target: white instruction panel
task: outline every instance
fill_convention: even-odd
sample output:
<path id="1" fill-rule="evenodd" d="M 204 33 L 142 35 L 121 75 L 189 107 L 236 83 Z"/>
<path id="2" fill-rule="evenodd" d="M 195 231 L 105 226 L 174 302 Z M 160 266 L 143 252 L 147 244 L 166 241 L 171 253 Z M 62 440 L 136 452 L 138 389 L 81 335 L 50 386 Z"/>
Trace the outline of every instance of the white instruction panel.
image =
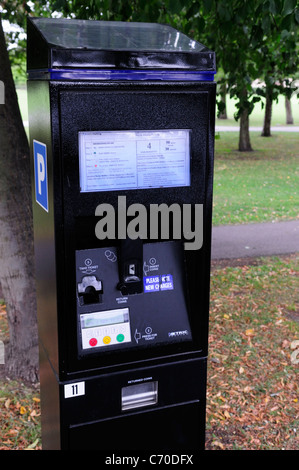
<path id="1" fill-rule="evenodd" d="M 186 129 L 176 130 L 130 131 L 110 131 L 96 132 L 88 131 L 79 133 L 79 160 L 80 186 L 81 192 L 89 192 L 138 189 L 149 188 L 190 186 L 190 130 Z"/>

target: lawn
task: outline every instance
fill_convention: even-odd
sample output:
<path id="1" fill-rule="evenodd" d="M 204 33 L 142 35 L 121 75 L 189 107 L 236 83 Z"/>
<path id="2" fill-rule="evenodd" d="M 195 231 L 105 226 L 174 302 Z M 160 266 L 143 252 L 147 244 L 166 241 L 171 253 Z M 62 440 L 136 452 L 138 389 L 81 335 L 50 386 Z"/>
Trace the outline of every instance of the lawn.
<path id="1" fill-rule="evenodd" d="M 236 126 L 236 132 L 216 132 L 215 151 L 213 225 L 287 220 L 298 218 L 299 208 L 298 178 L 299 174 L 299 132 L 281 132 L 273 131 L 271 137 L 261 137 L 260 131 L 251 131 L 250 136 L 253 152 L 241 152 L 237 151 L 238 143 L 238 123 L 232 118 L 235 111 L 235 100 L 227 99 L 228 119 L 224 120 L 217 119 L 216 126 Z M 285 125 L 285 111 L 284 98 L 280 96 L 278 102 L 273 104 L 272 121 L 273 126 Z M 264 114 L 261 104 L 257 103 L 250 117 L 250 126 L 258 126 L 262 127 Z M 294 125 L 299 125 L 299 103 L 297 97 L 293 96 L 291 101 L 294 121 Z M 289 125 L 289 130 L 293 127 Z"/>
<path id="2" fill-rule="evenodd" d="M 257 132 L 251 132 L 251 140 L 254 152 L 241 152 L 237 151 L 238 132 L 220 132 L 220 138 L 215 141 L 214 201 L 213 208 L 213 225 L 286 220 L 297 218 L 299 213 L 299 188 L 298 184 L 299 168 L 298 164 L 299 148 L 299 133 L 289 133 L 277 132 L 270 138 L 261 137 Z"/>

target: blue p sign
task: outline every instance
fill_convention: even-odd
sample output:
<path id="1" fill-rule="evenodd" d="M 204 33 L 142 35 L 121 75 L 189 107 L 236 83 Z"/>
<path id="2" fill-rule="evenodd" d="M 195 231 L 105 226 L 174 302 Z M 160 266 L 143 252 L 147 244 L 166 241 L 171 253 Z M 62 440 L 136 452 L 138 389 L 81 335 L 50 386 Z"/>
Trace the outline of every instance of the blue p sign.
<path id="1" fill-rule="evenodd" d="M 47 177 L 47 152 L 46 145 L 33 139 L 34 166 L 35 180 L 35 189 L 36 201 L 42 208 L 48 212 L 48 184 Z"/>

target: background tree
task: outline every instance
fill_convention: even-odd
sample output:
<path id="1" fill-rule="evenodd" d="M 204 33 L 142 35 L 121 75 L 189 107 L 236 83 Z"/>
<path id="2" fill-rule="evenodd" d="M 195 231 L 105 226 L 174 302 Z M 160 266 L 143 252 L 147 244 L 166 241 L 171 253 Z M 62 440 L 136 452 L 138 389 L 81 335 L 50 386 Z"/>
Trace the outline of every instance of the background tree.
<path id="1" fill-rule="evenodd" d="M 239 146 L 239 151 L 248 151 L 252 149 L 250 140 L 249 127 L 249 117 L 253 110 L 256 103 L 260 101 L 262 96 L 266 97 L 265 127 L 269 127 L 272 101 L 282 92 L 288 96 L 292 92 L 289 86 L 281 86 L 282 78 L 292 78 L 298 66 L 298 55 L 296 51 L 297 32 L 299 21 L 299 12 L 296 0 L 235 0 L 209 0 L 184 2 L 165 0 L 165 19 L 196 39 L 203 39 L 204 43 L 216 52 L 218 68 L 222 69 L 224 73 L 222 77 L 216 77 L 220 90 L 223 84 L 227 85 L 230 96 L 237 99 L 235 119 L 240 121 Z M 266 85 L 265 89 L 252 87 L 257 78 L 264 78 Z M 223 100 L 220 95 L 218 102 L 219 113 L 223 108 Z M 177 13 L 181 6 L 181 14 Z"/>
<path id="2" fill-rule="evenodd" d="M 11 377 L 18 377 L 28 381 L 34 382 L 38 380 L 39 371 L 38 356 L 38 340 L 36 310 L 34 255 L 31 186 L 30 175 L 29 144 L 22 120 L 10 63 L 24 65 L 24 56 L 26 43 L 18 31 L 7 35 L 7 44 L 2 25 L 2 19 L 8 20 L 26 31 L 26 18 L 28 14 L 33 14 L 49 16 L 46 0 L 40 0 L 34 3 L 19 2 L 14 0 L 5 0 L 0 3 L 0 79 L 5 85 L 5 104 L 0 106 L 0 219 L 1 223 L 0 236 L 0 289 L 5 301 L 9 328 L 9 343 L 6 348 L 5 357 L 6 374 Z M 10 51 L 9 57 L 7 47 L 9 41 L 13 42 L 18 46 Z"/>
<path id="3" fill-rule="evenodd" d="M 279 95 L 284 95 L 288 101 L 294 91 L 292 76 L 293 78 L 296 73 L 299 62 L 297 47 L 296 46 L 298 38 L 298 24 L 296 18 L 299 20 L 298 11 L 296 8 L 297 0 L 279 1 L 273 0 L 264 4 L 260 7 L 263 12 L 266 8 L 266 13 L 256 24 L 254 34 L 257 42 L 261 43 L 260 53 L 257 57 L 258 69 L 261 71 L 260 78 L 264 78 L 265 87 L 256 91 L 265 97 L 265 115 L 262 136 L 271 136 L 271 125 L 272 105 L 274 100 L 277 100 Z"/>
<path id="4" fill-rule="evenodd" d="M 29 167 L 29 146 L 19 109 L 17 96 L 12 75 L 1 20 L 0 23 L 0 78 L 5 86 L 5 104 L 0 105 L 0 220 L 1 224 L 0 257 L 0 280 L 1 288 L 6 304 L 10 334 L 8 347 L 5 356 L 5 365 L 10 376 L 18 376 L 31 381 L 36 381 L 38 377 L 38 346 L 36 322 L 36 309 L 33 252 L 33 243 L 31 201 L 31 191 Z"/>
<path id="5" fill-rule="evenodd" d="M 252 87 L 253 80 L 258 77 L 258 71 L 255 66 L 254 59 L 256 52 L 252 45 L 252 28 L 255 23 L 257 7 L 264 0 L 258 0 L 254 2 L 247 0 L 205 0 L 201 1 L 193 0 L 181 3 L 182 13 L 178 13 L 180 2 L 176 0 L 174 8 L 172 0 L 165 0 L 166 19 L 193 37 L 199 40 L 212 49 L 216 51 L 217 66 L 223 70 L 223 78 L 217 79 L 220 89 L 225 82 L 231 97 L 237 98 L 237 111 L 234 116 L 236 120 L 240 120 L 239 143 L 239 151 L 252 151 L 249 133 L 249 117 L 256 102 L 260 100 L 256 95 Z M 219 98 L 218 103 L 220 113 L 223 107 L 223 100 Z"/>

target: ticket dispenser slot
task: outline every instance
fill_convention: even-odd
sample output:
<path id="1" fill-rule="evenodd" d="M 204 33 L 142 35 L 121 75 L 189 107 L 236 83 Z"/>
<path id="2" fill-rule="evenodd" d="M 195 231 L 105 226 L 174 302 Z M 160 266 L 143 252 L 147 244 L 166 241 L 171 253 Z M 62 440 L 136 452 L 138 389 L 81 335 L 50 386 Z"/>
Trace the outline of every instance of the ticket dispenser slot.
<path id="1" fill-rule="evenodd" d="M 96 276 L 84 276 L 81 281 L 78 285 L 78 292 L 80 300 L 80 304 L 83 305 L 97 303 L 101 302 L 102 298 L 101 294 L 103 293 L 102 281 L 97 279 Z"/>

